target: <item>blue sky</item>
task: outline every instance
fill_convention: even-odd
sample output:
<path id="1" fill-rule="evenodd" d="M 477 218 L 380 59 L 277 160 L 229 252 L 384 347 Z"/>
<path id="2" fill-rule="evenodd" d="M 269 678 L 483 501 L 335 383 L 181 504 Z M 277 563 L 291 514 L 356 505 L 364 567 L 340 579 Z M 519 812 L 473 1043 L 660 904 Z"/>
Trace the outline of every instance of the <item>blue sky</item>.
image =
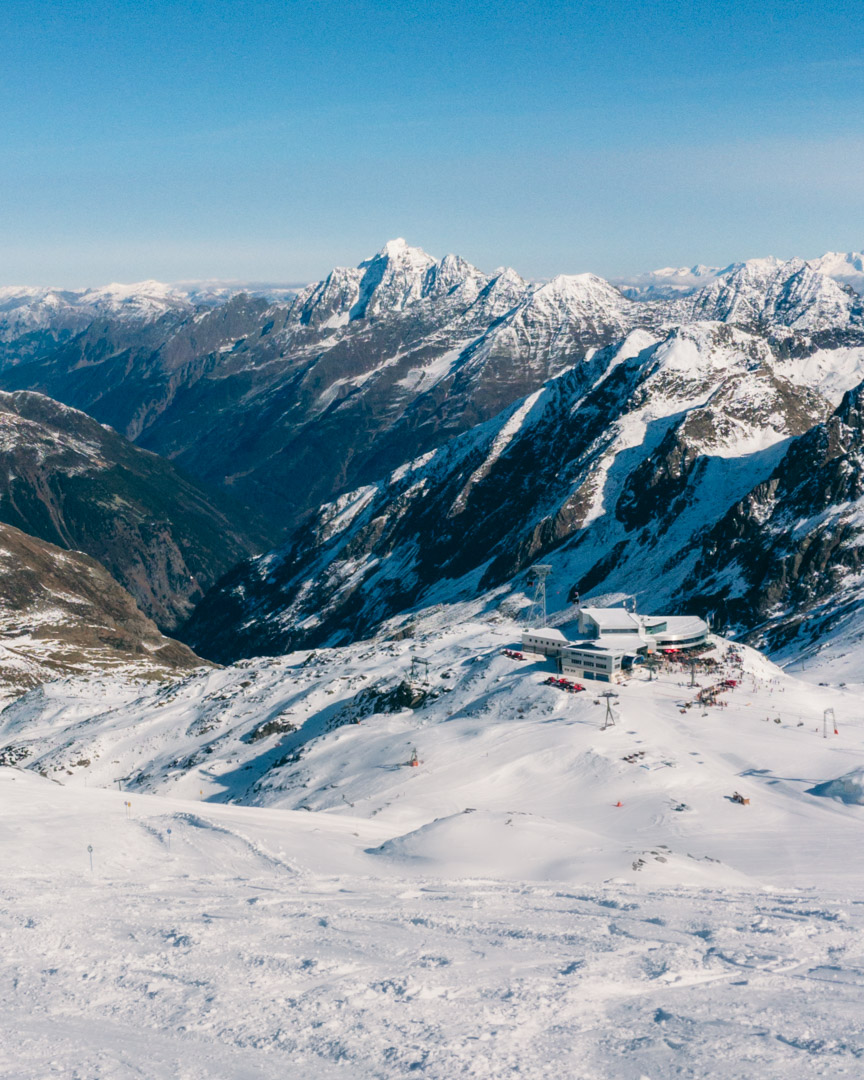
<path id="1" fill-rule="evenodd" d="M 591 3 L 326 0 L 4 0 L 0 12 L 3 52 L 0 67 L 0 283 L 81 285 L 155 277 L 165 280 L 210 277 L 294 282 L 318 277 L 336 263 L 355 263 L 398 234 L 438 255 L 455 250 L 487 270 L 506 263 L 531 277 L 590 270 L 612 277 L 670 264 L 717 263 L 763 254 L 810 256 L 864 246 L 864 9 L 859 0 Z"/>

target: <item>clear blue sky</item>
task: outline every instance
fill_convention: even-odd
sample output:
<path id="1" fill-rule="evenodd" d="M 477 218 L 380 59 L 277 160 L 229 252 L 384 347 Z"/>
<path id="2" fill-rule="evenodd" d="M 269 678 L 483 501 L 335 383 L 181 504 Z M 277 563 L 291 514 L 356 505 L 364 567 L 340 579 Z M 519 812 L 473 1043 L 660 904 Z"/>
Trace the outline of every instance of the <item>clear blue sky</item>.
<path id="1" fill-rule="evenodd" d="M 299 0 L 2 0 L 0 84 L 0 283 L 82 285 L 155 276 L 164 280 L 206 277 L 293 281 L 316 278 L 335 263 L 355 263 L 398 234 L 438 255 L 455 250 L 487 270 L 505 262 L 534 277 L 589 269 L 612 277 L 668 264 L 719 263 L 762 254 L 812 255 L 864 246 L 864 7 L 860 0 L 774 0 L 587 2 Z"/>

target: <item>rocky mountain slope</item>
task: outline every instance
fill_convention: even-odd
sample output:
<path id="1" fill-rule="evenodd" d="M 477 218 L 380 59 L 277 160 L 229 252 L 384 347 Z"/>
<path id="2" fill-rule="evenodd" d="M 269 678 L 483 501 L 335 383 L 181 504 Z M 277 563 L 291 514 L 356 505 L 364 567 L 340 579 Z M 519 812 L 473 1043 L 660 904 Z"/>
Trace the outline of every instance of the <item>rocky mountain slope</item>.
<path id="1" fill-rule="evenodd" d="M 163 679 L 207 665 L 185 646 L 162 635 L 153 622 L 144 615 L 128 592 L 121 588 L 99 563 L 80 552 L 64 550 L 0 523 L 0 698 L 14 697 L 42 683 L 64 677 L 118 676 L 132 680 Z"/>
<path id="2" fill-rule="evenodd" d="M 755 627 L 754 639 L 787 654 L 814 652 L 831 638 L 833 629 L 858 613 L 864 591 L 864 382 L 847 393 L 832 415 L 792 443 L 771 475 L 730 508 L 704 540 L 694 572 L 683 587 L 714 608 L 725 623 L 740 627 Z"/>
<path id="3" fill-rule="evenodd" d="M 563 606 L 571 590 L 617 589 L 636 594 L 642 606 L 682 602 L 682 582 L 697 556 L 693 540 L 773 471 L 791 437 L 808 431 L 831 411 L 826 398 L 789 380 L 786 365 L 766 337 L 718 323 L 701 323 L 675 329 L 658 339 L 641 330 L 549 381 L 543 388 L 444 447 L 328 505 L 283 548 L 231 572 L 200 604 L 182 635 L 196 648 L 219 660 L 365 637 L 384 619 L 406 610 L 505 586 L 518 592 L 525 586 L 521 574 L 537 559 L 554 562 L 551 605 Z"/>
<path id="4" fill-rule="evenodd" d="M 82 551 L 99 560 L 135 598 L 145 612 L 167 630 L 183 620 L 206 589 L 240 559 L 254 552 L 259 541 L 250 527 L 236 524 L 237 513 L 206 493 L 167 462 L 139 448 L 86 415 L 34 392 L 0 393 L 0 521 L 61 547 Z"/>

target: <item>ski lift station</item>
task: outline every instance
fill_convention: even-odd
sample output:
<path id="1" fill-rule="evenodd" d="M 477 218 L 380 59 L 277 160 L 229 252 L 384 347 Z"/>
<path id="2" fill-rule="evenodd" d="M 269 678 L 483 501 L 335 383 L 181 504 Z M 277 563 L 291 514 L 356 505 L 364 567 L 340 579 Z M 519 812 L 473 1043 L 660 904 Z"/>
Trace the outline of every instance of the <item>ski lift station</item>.
<path id="1" fill-rule="evenodd" d="M 596 608 L 583 606 L 579 611 L 578 621 L 579 641 L 570 641 L 559 629 L 546 627 L 524 630 L 522 642 L 523 651 L 555 658 L 561 673 L 607 681 L 615 681 L 656 652 L 676 653 L 697 648 L 706 644 L 709 632 L 708 623 L 696 616 L 642 616 L 623 607 Z"/>

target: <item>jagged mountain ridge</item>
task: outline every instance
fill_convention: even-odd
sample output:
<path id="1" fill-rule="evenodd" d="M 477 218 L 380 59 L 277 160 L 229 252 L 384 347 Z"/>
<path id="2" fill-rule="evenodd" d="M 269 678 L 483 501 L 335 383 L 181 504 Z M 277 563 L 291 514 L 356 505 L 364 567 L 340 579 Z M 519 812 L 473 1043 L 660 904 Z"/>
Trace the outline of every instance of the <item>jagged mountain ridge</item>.
<path id="1" fill-rule="evenodd" d="M 273 300 L 291 298 L 302 286 L 259 285 L 252 283 L 227 283 L 215 281 L 194 281 L 171 284 L 151 280 L 131 284 L 113 283 L 93 288 L 74 290 L 48 287 L 0 286 L 0 340 L 9 341 L 25 332 L 40 329 L 79 329 L 98 319 L 117 318 L 129 320 L 152 321 L 171 311 L 184 313 L 225 302 L 237 295 L 261 296 Z"/>
<path id="2" fill-rule="evenodd" d="M 136 599 L 144 611 L 165 629 L 173 629 L 188 616 L 194 603 L 210 585 L 239 560 L 261 549 L 264 536 L 250 523 L 238 524 L 239 515 L 177 472 L 170 463 L 131 444 L 121 436 L 82 413 L 31 391 L 0 393 L 0 520 L 47 542 L 97 558 Z"/>
<path id="3" fill-rule="evenodd" d="M 299 286 L 293 287 L 234 282 L 194 281 L 170 284 L 149 280 L 131 284 L 114 283 L 94 288 L 76 290 L 42 287 L 0 286 L 0 368 L 36 358 L 97 323 L 118 322 L 132 328 L 133 332 L 147 333 L 152 323 L 161 323 L 161 339 L 170 334 L 183 319 L 222 304 L 241 294 L 273 301 L 291 300 Z"/>
<path id="4" fill-rule="evenodd" d="M 337 270 L 286 307 L 242 297 L 186 321 L 160 346 L 150 332 L 143 347 L 129 327 L 96 325 L 42 359 L 7 370 L 0 381 L 8 388 L 34 388 L 95 415 L 209 484 L 222 484 L 281 523 L 290 523 L 343 489 L 373 479 L 496 412 L 593 348 L 619 337 L 634 317 L 635 306 L 599 278 L 557 279 L 539 288 L 529 286 L 510 270 L 488 277 L 453 256 L 437 262 L 399 242 L 354 269 Z"/>
<path id="5" fill-rule="evenodd" d="M 853 349 L 864 343 L 864 317 L 858 297 L 803 261 L 755 260 L 711 281 L 703 290 L 669 301 L 635 302 L 596 275 L 562 275 L 540 285 L 526 282 L 510 269 L 486 275 L 455 255 L 439 260 L 395 240 L 356 268 L 338 268 L 286 304 L 245 296 L 180 317 L 173 312 L 145 325 L 101 320 L 44 355 L 0 373 L 0 387 L 36 389 L 93 415 L 212 486 L 222 486 L 287 530 L 332 497 L 377 480 L 410 459 L 433 450 L 541 386 L 553 376 L 640 327 L 653 331 L 692 320 L 722 320 L 769 333 L 788 351 L 805 357 L 840 344 Z"/>
<path id="6" fill-rule="evenodd" d="M 780 266 L 783 261 L 774 257 L 730 264 L 724 268 L 699 264 L 689 267 L 665 267 L 648 273 L 611 280 L 629 298 L 637 300 L 668 300 L 690 295 L 722 278 L 726 279 L 738 273 L 746 266 L 756 264 Z M 864 255 L 860 252 L 829 252 L 821 257 L 803 260 L 811 269 L 831 279 L 838 284 L 847 286 L 860 295 L 864 295 Z"/>

